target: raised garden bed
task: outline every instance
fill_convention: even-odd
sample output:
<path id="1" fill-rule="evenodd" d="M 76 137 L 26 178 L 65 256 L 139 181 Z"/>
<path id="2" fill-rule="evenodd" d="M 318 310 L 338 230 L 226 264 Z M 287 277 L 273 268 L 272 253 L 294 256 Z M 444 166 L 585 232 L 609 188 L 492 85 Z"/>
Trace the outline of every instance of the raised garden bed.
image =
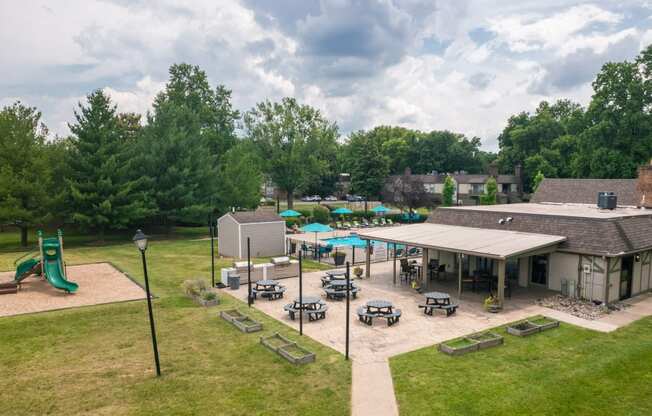
<path id="1" fill-rule="evenodd" d="M 243 332 L 247 333 L 256 332 L 262 330 L 262 324 L 246 316 L 234 319 L 230 322 Z"/>
<path id="2" fill-rule="evenodd" d="M 507 333 L 517 336 L 521 336 L 521 337 L 530 335 L 536 333 L 540 332 L 539 326 L 533 324 L 526 320 L 527 321 L 522 321 L 518 323 L 507 326 Z"/>
<path id="3" fill-rule="evenodd" d="M 465 337 L 450 341 L 439 344 L 439 350 L 444 353 L 455 356 L 462 355 L 471 352 L 479 350 L 479 342 Z"/>
<path id="4" fill-rule="evenodd" d="M 211 291 L 210 293 L 215 293 L 214 297 L 206 299 L 203 295 L 195 296 L 192 298 L 194 299 L 196 303 L 200 304 L 201 306 L 208 307 L 215 306 L 219 304 L 219 300 L 216 293 Z"/>
<path id="5" fill-rule="evenodd" d="M 316 358 L 316 355 L 303 347 L 295 343 L 283 345 L 278 348 L 277 353 L 279 354 L 290 362 L 294 364 L 304 364 L 314 362 Z"/>
<path id="6" fill-rule="evenodd" d="M 539 317 L 528 319 L 528 322 L 538 327 L 542 331 L 554 328 L 559 327 L 559 321 L 543 316 Z"/>
<path id="7" fill-rule="evenodd" d="M 482 333 L 474 334 L 467 337 L 472 340 L 478 342 L 478 347 L 480 350 L 500 345 L 504 343 L 503 337 L 493 332 L 484 332 Z"/>
<path id="8" fill-rule="evenodd" d="M 273 335 L 265 337 L 261 337 L 260 340 L 261 344 L 262 344 L 269 349 L 274 352 L 278 352 L 278 349 L 283 346 L 294 343 L 287 338 L 286 338 L 278 333 L 274 333 Z"/>
<path id="9" fill-rule="evenodd" d="M 220 316 L 225 320 L 229 322 L 231 322 L 235 319 L 240 318 L 244 318 L 247 316 L 235 309 L 230 309 L 232 310 L 225 310 L 220 312 Z"/>

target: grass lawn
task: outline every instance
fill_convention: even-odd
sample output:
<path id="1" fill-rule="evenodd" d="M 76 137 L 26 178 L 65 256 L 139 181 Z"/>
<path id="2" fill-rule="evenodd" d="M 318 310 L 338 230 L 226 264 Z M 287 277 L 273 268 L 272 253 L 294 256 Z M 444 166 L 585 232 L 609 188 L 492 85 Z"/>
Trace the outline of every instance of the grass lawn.
<path id="1" fill-rule="evenodd" d="M 294 340 L 300 339 L 296 331 L 252 309 L 251 315 L 265 324 L 263 333 L 244 334 L 216 316 L 220 310 L 235 307 L 246 311 L 246 304 L 224 295 L 219 306 L 207 309 L 197 306 L 183 295 L 180 285 L 183 280 L 193 277 L 210 278 L 210 242 L 177 239 L 152 241 L 148 250 L 148 262 L 151 288 L 158 297 L 154 302 L 163 377 L 158 380 L 155 376 L 145 301 L 121 303 L 12 317 L 0 318 L 0 415 L 137 415 L 166 414 L 275 415 L 279 414 L 348 415 L 350 407 L 350 366 L 340 354 L 305 337 L 299 340 L 302 345 L 317 353 L 317 362 L 298 368 L 259 345 L 259 336 L 277 331 Z M 142 283 L 142 271 L 139 254 L 131 242 L 115 243 L 103 246 L 68 245 L 65 254 L 68 265 L 109 260 Z M 0 253 L 0 270 L 12 270 L 14 260 L 20 253 Z M 217 260 L 216 269 L 231 263 L 231 259 Z"/>
<path id="2" fill-rule="evenodd" d="M 508 335 L 503 327 L 495 330 L 505 337 L 505 345 L 457 357 L 448 356 L 431 347 L 394 357 L 390 361 L 394 384 L 401 415 L 445 414 L 452 415 L 651 415 L 652 409 L 652 317 L 648 317 L 612 333 L 605 334 L 563 324 L 558 328 L 524 338 Z"/>

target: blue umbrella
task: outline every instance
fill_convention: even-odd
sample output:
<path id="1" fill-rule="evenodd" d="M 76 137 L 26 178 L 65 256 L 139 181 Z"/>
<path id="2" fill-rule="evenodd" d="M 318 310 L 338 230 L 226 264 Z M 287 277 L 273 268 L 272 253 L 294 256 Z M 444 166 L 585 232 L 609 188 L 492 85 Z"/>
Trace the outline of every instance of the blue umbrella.
<path id="1" fill-rule="evenodd" d="M 322 232 L 326 232 L 333 231 L 333 230 L 330 226 L 319 223 L 312 223 L 304 226 L 300 228 L 301 231 L 306 232 L 316 232 L 314 233 Z"/>
<path id="2" fill-rule="evenodd" d="M 379 205 L 371 209 L 374 213 L 385 213 L 390 211 L 391 210 L 387 208 L 382 205 Z"/>
<path id="3" fill-rule="evenodd" d="M 282 217 L 299 217 L 302 215 L 301 213 L 294 210 L 286 210 L 278 214 Z"/>
<path id="4" fill-rule="evenodd" d="M 344 207 L 340 207 L 331 212 L 334 214 L 343 215 L 352 214 L 353 212 L 353 211 L 349 209 Z"/>

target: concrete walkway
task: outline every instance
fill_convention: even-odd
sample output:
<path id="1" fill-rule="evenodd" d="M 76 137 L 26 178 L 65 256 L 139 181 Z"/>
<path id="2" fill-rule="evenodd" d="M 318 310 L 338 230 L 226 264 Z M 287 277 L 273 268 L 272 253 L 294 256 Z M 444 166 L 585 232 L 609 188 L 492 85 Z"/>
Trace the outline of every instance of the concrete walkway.
<path id="1" fill-rule="evenodd" d="M 615 312 L 598 321 L 589 321 L 561 312 L 535 305 L 533 299 L 550 294 L 534 290 L 516 289 L 500 314 L 490 314 L 483 309 L 482 300 L 486 294 L 465 293 L 460 299 L 454 299 L 460 306 L 456 314 L 447 318 L 442 315 L 426 316 L 418 307 L 424 298 L 409 287 L 392 284 L 392 262 L 371 264 L 372 279 L 355 281 L 361 290 L 357 299 L 351 300 L 350 331 L 350 356 L 353 360 L 352 373 L 352 415 L 395 416 L 398 412 L 388 360 L 392 356 L 440 343 L 446 340 L 488 329 L 535 315 L 543 314 L 567 323 L 599 331 L 609 332 L 644 316 L 652 315 L 652 295 L 640 296 L 630 302 L 633 306 L 624 311 Z M 343 353 L 345 352 L 345 328 L 346 312 L 345 301 L 328 301 L 327 319 L 314 322 L 304 321 L 304 334 Z M 388 327 L 382 319 L 370 327 L 359 322 L 355 313 L 357 307 L 373 299 L 384 299 L 390 301 L 402 311 L 400 324 Z M 298 297 L 298 278 L 293 278 L 280 281 L 287 289 L 285 299 L 277 301 L 257 300 L 254 307 L 298 330 L 299 320 L 291 321 L 282 306 Z M 324 272 L 304 273 L 303 284 L 305 296 L 324 296 L 320 278 Z M 246 301 L 247 285 L 234 292 L 226 292 Z M 452 295 L 457 293 L 445 286 L 430 288 L 446 291 Z"/>

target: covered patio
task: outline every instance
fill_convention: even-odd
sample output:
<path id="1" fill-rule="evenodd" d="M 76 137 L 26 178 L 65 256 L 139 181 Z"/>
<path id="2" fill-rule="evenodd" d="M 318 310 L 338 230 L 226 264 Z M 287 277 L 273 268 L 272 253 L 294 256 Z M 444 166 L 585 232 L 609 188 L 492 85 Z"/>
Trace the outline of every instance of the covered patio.
<path id="1" fill-rule="evenodd" d="M 518 260 L 555 251 L 560 243 L 567 239 L 561 236 L 512 231 L 426 223 L 421 223 L 391 228 L 360 230 L 359 237 L 367 241 L 368 246 L 366 251 L 365 274 L 367 278 L 371 277 L 371 259 L 369 246 L 373 240 L 386 242 L 390 246 L 402 245 L 412 247 L 419 247 L 422 251 L 421 265 L 417 278 L 420 288 L 427 289 L 430 285 L 431 268 L 443 265 L 445 274 L 455 274 L 458 298 L 462 296 L 463 283 L 471 281 L 475 284 L 472 275 L 481 267 L 485 269 L 491 277 L 495 276 L 496 284 L 496 296 L 501 306 L 505 304 L 506 270 L 508 262 L 516 263 L 519 285 L 521 287 L 521 264 Z M 392 284 L 396 286 L 401 258 L 393 257 Z M 471 260 L 475 260 L 475 265 Z M 527 281 L 523 286 L 527 286 Z"/>

